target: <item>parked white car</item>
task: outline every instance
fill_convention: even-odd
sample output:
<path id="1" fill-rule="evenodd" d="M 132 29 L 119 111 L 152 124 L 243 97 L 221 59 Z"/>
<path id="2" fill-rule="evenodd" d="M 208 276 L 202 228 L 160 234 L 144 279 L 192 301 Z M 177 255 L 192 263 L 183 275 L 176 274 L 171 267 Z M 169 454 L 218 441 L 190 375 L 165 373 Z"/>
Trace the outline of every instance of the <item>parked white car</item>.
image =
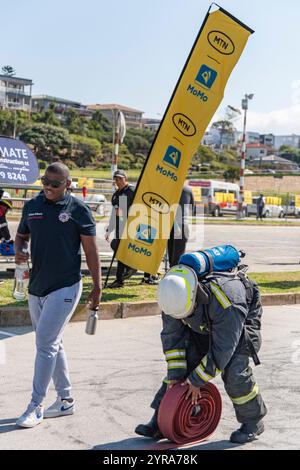
<path id="1" fill-rule="evenodd" d="M 300 208 L 295 206 L 295 201 L 291 201 L 289 205 L 284 206 L 284 216 L 294 216 L 298 218 L 300 217 Z"/>
<path id="2" fill-rule="evenodd" d="M 75 194 L 75 196 L 79 199 L 83 201 L 90 207 L 92 211 L 95 211 L 97 215 L 104 216 L 105 214 L 106 207 L 107 203 L 107 200 L 104 194 L 88 194 L 85 198 L 80 194 Z"/>
<path id="3" fill-rule="evenodd" d="M 282 206 L 280 205 L 265 204 L 263 212 L 263 217 L 268 218 L 276 218 L 276 217 L 280 218 L 284 217 L 284 210 Z M 247 217 L 252 215 L 256 215 L 257 213 L 257 205 L 256 200 L 257 202 L 258 197 L 253 197 L 252 202 L 252 204 L 247 204 L 245 212 Z"/>

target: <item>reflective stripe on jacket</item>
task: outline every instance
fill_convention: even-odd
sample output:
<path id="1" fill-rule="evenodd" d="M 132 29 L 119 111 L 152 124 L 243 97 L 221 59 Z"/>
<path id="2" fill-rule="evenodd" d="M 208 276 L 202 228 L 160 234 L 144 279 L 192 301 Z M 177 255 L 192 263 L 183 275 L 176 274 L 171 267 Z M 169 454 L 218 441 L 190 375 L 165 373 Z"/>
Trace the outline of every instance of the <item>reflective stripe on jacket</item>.
<path id="1" fill-rule="evenodd" d="M 240 341 L 248 311 L 246 296 L 246 290 L 241 280 L 233 276 L 214 276 L 211 289 L 213 294 L 210 303 L 207 307 L 207 312 L 209 319 L 209 326 L 204 305 L 198 305 L 193 314 L 182 321 L 163 314 L 163 328 L 161 336 L 164 351 L 168 364 L 175 360 L 168 368 L 167 380 L 178 380 L 187 376 L 185 356 L 185 351 L 189 328 L 199 334 L 206 330 L 211 329 L 211 347 L 206 356 L 202 358 L 197 367 L 190 373 L 188 377 L 192 384 L 198 387 L 203 385 L 225 369 Z M 170 354 L 176 354 L 171 358 Z"/>

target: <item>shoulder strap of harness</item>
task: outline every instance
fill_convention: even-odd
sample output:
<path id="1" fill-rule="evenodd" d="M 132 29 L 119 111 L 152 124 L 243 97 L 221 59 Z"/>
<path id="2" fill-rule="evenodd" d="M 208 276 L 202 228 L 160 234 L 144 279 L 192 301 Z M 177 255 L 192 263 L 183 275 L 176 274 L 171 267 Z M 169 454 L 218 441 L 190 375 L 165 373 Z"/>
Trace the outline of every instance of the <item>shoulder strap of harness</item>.
<path id="1" fill-rule="evenodd" d="M 243 284 L 246 290 L 246 299 L 248 307 L 249 308 L 250 308 L 253 296 L 253 286 L 246 273 L 247 273 L 248 267 L 247 265 L 240 265 L 238 269 L 237 275 Z M 260 365 L 261 363 L 257 354 L 255 350 L 254 346 L 247 329 L 245 324 L 243 330 L 244 337 L 248 347 L 249 347 L 250 354 L 254 362 L 255 366 Z"/>
<path id="2" fill-rule="evenodd" d="M 239 279 L 243 284 L 245 288 L 246 292 L 246 299 L 248 308 L 250 308 L 251 303 L 253 295 L 253 286 L 246 273 L 248 269 L 248 265 L 240 265 L 237 269 L 232 272 L 220 272 L 222 273 L 211 272 L 207 275 L 205 279 L 209 285 L 211 281 L 217 281 L 217 277 L 228 279 Z M 243 332 L 244 338 L 249 349 L 250 354 L 253 360 L 255 365 L 259 365 L 260 361 L 256 352 L 253 344 L 245 324 L 244 325 Z M 212 341 L 211 334 L 211 322 L 209 317 L 207 305 L 204 306 L 208 324 L 210 331 L 210 346 Z"/>

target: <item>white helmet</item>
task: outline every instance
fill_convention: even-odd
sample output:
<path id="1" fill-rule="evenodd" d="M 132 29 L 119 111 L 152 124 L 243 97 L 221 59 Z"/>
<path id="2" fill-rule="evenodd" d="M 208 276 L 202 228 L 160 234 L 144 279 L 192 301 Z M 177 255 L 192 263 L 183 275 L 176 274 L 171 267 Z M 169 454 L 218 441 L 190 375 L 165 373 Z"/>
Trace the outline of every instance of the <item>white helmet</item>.
<path id="1" fill-rule="evenodd" d="M 10 209 L 12 208 L 12 201 L 10 193 L 6 192 L 8 191 L 3 191 L 2 196 L 0 198 L 0 202 L 5 205 Z"/>
<path id="2" fill-rule="evenodd" d="M 188 266 L 184 265 L 176 265 L 171 268 L 160 282 L 158 288 L 158 303 L 161 309 L 164 313 L 173 317 L 173 318 L 180 319 L 187 317 L 193 312 L 195 306 L 198 283 L 198 279 L 194 270 Z"/>

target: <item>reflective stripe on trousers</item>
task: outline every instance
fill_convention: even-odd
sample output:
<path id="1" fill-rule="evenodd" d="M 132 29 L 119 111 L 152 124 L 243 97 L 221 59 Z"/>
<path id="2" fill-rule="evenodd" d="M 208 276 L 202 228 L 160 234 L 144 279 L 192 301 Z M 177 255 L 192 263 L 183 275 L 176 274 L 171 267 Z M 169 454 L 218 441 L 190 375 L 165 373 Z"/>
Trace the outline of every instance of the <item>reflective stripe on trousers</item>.
<path id="1" fill-rule="evenodd" d="M 244 396 L 238 397 L 232 398 L 234 397 L 230 397 L 233 404 L 238 405 L 242 405 L 252 400 L 257 396 L 259 392 L 259 388 L 257 384 L 255 384 L 251 392 L 248 394 Z"/>

